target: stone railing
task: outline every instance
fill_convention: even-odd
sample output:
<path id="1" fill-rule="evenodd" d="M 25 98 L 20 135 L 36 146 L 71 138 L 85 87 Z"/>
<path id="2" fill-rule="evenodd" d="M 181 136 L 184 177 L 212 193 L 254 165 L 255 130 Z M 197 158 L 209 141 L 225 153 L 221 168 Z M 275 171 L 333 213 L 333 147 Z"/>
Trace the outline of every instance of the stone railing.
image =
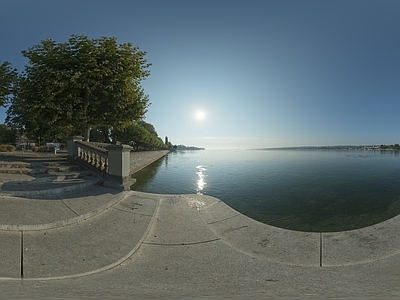
<path id="1" fill-rule="evenodd" d="M 97 170 L 101 172 L 108 173 L 108 164 L 109 166 L 108 157 L 108 152 L 105 147 L 101 148 L 96 145 L 89 142 L 80 141 L 76 141 L 77 151 L 77 158 L 83 162 L 89 165 Z"/>
<path id="2" fill-rule="evenodd" d="M 98 148 L 100 148 L 104 149 L 108 146 L 113 145 L 109 143 L 91 142 L 88 142 L 92 145 Z"/>
<path id="3" fill-rule="evenodd" d="M 105 179 L 104 184 L 105 185 L 119 189 L 129 190 L 133 180 L 130 175 L 130 151 L 132 147 L 125 145 L 119 145 L 99 143 L 84 142 L 82 136 L 73 136 L 68 141 L 68 156 L 71 161 L 74 161 L 84 167 Z"/>

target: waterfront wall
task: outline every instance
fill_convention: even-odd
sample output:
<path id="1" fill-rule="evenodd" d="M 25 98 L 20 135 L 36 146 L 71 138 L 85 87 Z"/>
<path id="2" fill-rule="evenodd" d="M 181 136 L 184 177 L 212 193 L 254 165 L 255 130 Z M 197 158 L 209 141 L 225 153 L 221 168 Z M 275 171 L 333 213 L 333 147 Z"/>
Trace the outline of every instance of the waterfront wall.
<path id="1" fill-rule="evenodd" d="M 147 151 L 131 152 L 130 163 L 130 173 L 131 175 L 137 172 L 155 161 L 169 153 L 169 150 L 161 150 L 157 151 Z"/>

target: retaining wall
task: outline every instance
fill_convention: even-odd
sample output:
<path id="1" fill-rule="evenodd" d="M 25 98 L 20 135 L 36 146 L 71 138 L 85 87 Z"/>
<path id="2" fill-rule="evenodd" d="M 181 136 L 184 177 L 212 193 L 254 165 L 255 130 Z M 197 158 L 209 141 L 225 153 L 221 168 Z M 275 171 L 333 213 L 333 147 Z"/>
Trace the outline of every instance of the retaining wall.
<path id="1" fill-rule="evenodd" d="M 149 151 L 131 152 L 130 171 L 131 175 L 137 172 L 155 161 L 169 153 L 169 150 L 161 150 L 159 151 Z"/>

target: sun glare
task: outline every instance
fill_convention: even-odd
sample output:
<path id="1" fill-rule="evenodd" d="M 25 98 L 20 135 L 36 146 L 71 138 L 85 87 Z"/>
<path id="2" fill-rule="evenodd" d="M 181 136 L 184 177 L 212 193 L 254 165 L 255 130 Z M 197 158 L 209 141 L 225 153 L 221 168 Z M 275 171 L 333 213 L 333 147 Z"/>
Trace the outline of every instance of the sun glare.
<path id="1" fill-rule="evenodd" d="M 195 116 L 197 120 L 201 120 L 205 118 L 205 113 L 202 111 L 197 111 L 195 115 Z"/>

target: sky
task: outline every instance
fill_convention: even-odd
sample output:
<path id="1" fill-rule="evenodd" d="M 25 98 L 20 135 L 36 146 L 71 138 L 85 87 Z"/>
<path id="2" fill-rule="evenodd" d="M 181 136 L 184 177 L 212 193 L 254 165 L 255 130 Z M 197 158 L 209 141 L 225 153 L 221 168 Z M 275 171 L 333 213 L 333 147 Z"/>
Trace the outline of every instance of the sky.
<path id="1" fill-rule="evenodd" d="M 154 125 L 162 140 L 167 136 L 172 143 L 211 148 L 259 148 L 297 146 L 400 144 L 400 1 L 382 0 L 309 1 L 267 0 L 145 0 L 0 0 L 0 62 L 7 61 L 21 73 L 28 61 L 20 53 L 48 38 L 64 43 L 73 34 L 82 34 L 92 38 L 114 35 L 119 43 L 129 42 L 147 52 L 146 58 L 152 65 L 150 69 L 151 75 L 141 84 L 151 101 L 145 120 Z M 4 122 L 6 109 L 0 108 L 0 123 Z"/>

